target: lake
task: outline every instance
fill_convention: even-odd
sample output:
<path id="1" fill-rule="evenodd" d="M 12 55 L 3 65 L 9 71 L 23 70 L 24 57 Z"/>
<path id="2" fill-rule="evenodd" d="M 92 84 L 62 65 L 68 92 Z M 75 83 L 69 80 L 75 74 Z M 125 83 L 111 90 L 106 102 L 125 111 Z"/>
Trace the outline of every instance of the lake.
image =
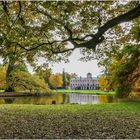
<path id="1" fill-rule="evenodd" d="M 0 97 L 0 104 L 30 104 L 43 105 L 60 104 L 64 104 L 68 103 L 75 104 L 92 104 L 105 103 L 109 103 L 114 102 L 114 96 L 112 95 L 94 95 L 84 94 L 72 93 L 68 94 L 62 93 L 55 94 L 57 93 L 45 96 L 35 96 L 19 97 Z"/>

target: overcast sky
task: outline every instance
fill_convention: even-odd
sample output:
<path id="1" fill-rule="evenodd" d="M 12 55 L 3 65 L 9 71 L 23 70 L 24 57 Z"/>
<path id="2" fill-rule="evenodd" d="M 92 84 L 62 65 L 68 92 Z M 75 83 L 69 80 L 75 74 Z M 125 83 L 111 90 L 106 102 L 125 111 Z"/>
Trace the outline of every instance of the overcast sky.
<path id="1" fill-rule="evenodd" d="M 56 63 L 52 65 L 54 66 L 51 66 L 53 73 L 62 73 L 64 67 L 65 71 L 66 72 L 71 73 L 75 73 L 79 76 L 85 77 L 88 72 L 92 73 L 92 76 L 95 77 L 99 75 L 101 73 L 102 69 L 97 66 L 97 62 L 98 61 L 94 60 L 87 62 L 82 62 L 78 60 L 80 58 L 80 54 L 78 50 L 75 50 L 70 57 L 69 61 L 70 59 L 70 62 L 68 63 Z M 29 68 L 29 71 L 32 72 L 32 70 L 33 69 Z M 0 63 L 2 63 L 2 61 L 0 58 Z"/>
<path id="2" fill-rule="evenodd" d="M 98 61 L 94 60 L 87 62 L 82 62 L 78 60 L 80 58 L 80 54 L 78 50 L 77 51 L 76 49 L 70 57 L 70 62 L 68 63 L 57 63 L 53 65 L 52 69 L 54 73 L 62 73 L 64 67 L 65 71 L 66 72 L 71 73 L 75 73 L 79 75 L 77 76 L 80 76 L 85 77 L 88 72 L 92 73 L 92 76 L 95 77 L 99 75 L 101 73 L 102 69 L 97 66 L 97 62 Z"/>
<path id="3" fill-rule="evenodd" d="M 99 75 L 101 73 L 102 69 L 97 66 L 97 62 L 98 61 L 94 60 L 87 62 L 82 62 L 78 60 L 80 57 L 81 56 L 78 50 L 75 50 L 70 57 L 70 62 L 68 63 L 56 63 L 52 65 L 54 66 L 51 66 L 53 73 L 62 73 L 64 67 L 65 71 L 66 72 L 71 73 L 75 73 L 79 76 L 85 77 L 88 72 L 92 73 L 92 76 L 95 77 Z M 28 67 L 30 72 L 32 72 L 32 69 L 29 67 Z M 2 61 L 0 58 L 0 63 L 2 63 Z M 40 62 L 41 64 L 41 59 Z"/>

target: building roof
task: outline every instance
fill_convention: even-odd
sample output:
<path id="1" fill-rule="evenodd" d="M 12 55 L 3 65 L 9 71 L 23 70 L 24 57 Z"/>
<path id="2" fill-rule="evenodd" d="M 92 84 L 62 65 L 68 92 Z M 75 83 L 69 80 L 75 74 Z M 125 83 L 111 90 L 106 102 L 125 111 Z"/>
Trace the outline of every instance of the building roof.
<path id="1" fill-rule="evenodd" d="M 72 80 L 85 80 L 89 78 L 86 77 L 77 77 L 75 78 L 70 79 Z M 90 78 L 93 80 L 97 80 L 99 78 L 95 77 Z"/>
<path id="2" fill-rule="evenodd" d="M 86 74 L 88 75 L 93 75 L 90 73 L 90 72 Z"/>

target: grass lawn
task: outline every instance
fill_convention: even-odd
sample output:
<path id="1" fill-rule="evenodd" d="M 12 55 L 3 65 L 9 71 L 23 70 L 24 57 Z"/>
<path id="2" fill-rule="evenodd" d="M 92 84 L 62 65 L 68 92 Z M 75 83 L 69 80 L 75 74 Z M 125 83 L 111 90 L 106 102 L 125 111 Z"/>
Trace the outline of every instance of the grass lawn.
<path id="1" fill-rule="evenodd" d="M 123 139 L 124 138 L 128 139 L 140 138 L 140 102 L 130 102 L 128 103 L 112 103 L 108 104 L 88 105 L 0 105 L 0 139 L 4 138 L 10 139 L 8 138 L 37 139 L 44 139 L 42 138 L 51 139 L 55 139 L 59 138 L 68 139 L 70 138 L 81 139 L 81 138 L 86 139 L 93 138 L 91 139 L 100 138 L 109 138 L 107 139 L 119 138 Z"/>
<path id="2" fill-rule="evenodd" d="M 101 95 L 108 94 L 115 94 L 115 92 L 114 91 L 104 92 L 106 91 L 96 90 L 71 90 L 67 89 L 69 90 L 62 89 L 55 91 L 54 89 L 54 92 L 69 93 L 75 93 L 88 94 L 97 94 Z"/>

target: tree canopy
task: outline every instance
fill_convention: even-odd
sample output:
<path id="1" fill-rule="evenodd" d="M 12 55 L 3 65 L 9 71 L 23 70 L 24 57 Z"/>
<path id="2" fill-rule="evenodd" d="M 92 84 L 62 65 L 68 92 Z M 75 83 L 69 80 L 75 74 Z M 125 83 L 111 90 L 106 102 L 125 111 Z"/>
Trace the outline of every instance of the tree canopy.
<path id="1" fill-rule="evenodd" d="M 124 3 L 120 1 L 105 2 L 87 1 L 77 1 L 79 2 L 71 1 L 64 2 L 60 1 L 54 1 L 24 2 L 21 1 L 13 2 L 2 1 L 1 7 L 0 11 L 2 24 L 1 25 L 1 43 L 3 47 L 0 48 L 3 49 L 8 46 L 7 45 L 11 44 L 28 51 L 38 50 L 44 56 L 51 56 L 53 52 L 53 54 L 62 53 L 73 50 L 77 48 L 82 48 L 95 49 L 97 45 L 106 40 L 110 39 L 115 32 L 111 32 L 113 28 L 122 23 L 127 22 L 139 17 L 140 13 L 140 4 L 137 2 L 128 2 Z M 73 46 L 72 48 L 68 48 L 69 41 Z M 124 28 L 119 25 L 120 29 L 118 32 Z"/>

